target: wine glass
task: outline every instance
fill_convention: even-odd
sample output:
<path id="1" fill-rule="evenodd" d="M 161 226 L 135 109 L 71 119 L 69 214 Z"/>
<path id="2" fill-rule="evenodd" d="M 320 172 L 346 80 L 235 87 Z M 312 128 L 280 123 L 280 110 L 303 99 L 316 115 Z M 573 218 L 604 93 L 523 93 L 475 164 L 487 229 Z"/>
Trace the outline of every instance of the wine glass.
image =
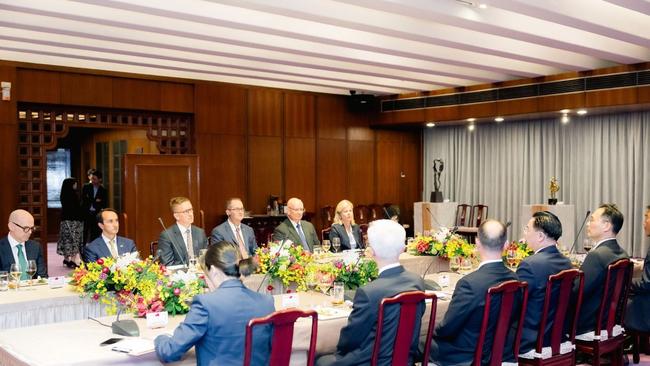
<path id="1" fill-rule="evenodd" d="M 335 252 L 338 252 L 340 248 L 341 244 L 340 239 L 341 238 L 335 237 L 331 239 L 331 243 L 333 247 Z"/>
<path id="2" fill-rule="evenodd" d="M 317 285 L 319 289 L 323 294 L 327 295 L 327 292 L 331 286 L 333 280 L 329 274 L 320 274 L 320 275 L 318 279 Z"/>
<path id="3" fill-rule="evenodd" d="M 330 241 L 328 240 L 323 240 L 322 244 L 322 248 L 326 253 L 330 251 Z"/>
<path id="4" fill-rule="evenodd" d="M 458 272 L 458 271 L 460 267 L 460 257 L 451 257 L 450 260 L 450 270 L 453 272 Z"/>
<path id="5" fill-rule="evenodd" d="M 592 241 L 590 239 L 586 238 L 583 242 L 583 248 L 587 254 L 592 248 Z"/>
<path id="6" fill-rule="evenodd" d="M 29 277 L 29 287 L 31 288 L 33 284 L 33 277 L 36 272 L 37 272 L 37 268 L 36 261 L 34 260 L 28 260 L 26 271 L 26 272 Z"/>
<path id="7" fill-rule="evenodd" d="M 516 268 L 517 260 L 517 250 L 515 249 L 508 249 L 506 259 L 509 267 L 513 270 Z"/>
<path id="8" fill-rule="evenodd" d="M 21 268 L 19 263 L 12 263 L 10 267 L 10 275 L 11 277 L 14 281 L 16 285 L 16 291 L 18 291 L 19 290 L 20 278 L 22 274 Z"/>
<path id="9" fill-rule="evenodd" d="M 461 260 L 459 270 L 461 273 L 466 274 L 470 272 L 471 272 L 472 267 L 472 263 L 470 258 L 466 257 L 463 257 Z"/>

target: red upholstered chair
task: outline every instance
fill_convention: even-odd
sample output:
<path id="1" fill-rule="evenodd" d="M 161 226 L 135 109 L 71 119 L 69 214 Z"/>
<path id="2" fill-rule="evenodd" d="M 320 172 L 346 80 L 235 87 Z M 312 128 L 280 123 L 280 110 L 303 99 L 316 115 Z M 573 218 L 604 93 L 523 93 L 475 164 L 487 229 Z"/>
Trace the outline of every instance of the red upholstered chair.
<path id="1" fill-rule="evenodd" d="M 488 206 L 480 204 L 479 204 L 472 206 L 472 212 L 470 218 L 470 225 L 468 226 L 478 227 L 487 219 L 488 211 Z"/>
<path id="2" fill-rule="evenodd" d="M 150 242 L 150 255 L 156 258 L 157 254 L 158 241 L 154 241 Z"/>
<path id="3" fill-rule="evenodd" d="M 566 320 L 570 321 L 568 329 L 570 343 L 575 343 L 575 335 L 577 324 L 577 316 L 582 300 L 582 295 L 584 283 L 584 276 L 583 272 L 577 269 L 568 269 L 560 272 L 549 277 L 546 287 L 545 298 L 540 323 L 535 352 L 541 355 L 544 344 L 545 333 L 549 319 L 549 313 L 551 309 L 555 309 L 552 320 L 552 325 L 550 329 L 550 340 L 551 356 L 547 358 L 537 358 L 529 359 L 520 357 L 518 361 L 519 365 L 550 366 L 570 366 L 575 365 L 575 350 L 560 355 L 560 347 L 565 330 Z M 571 306 L 571 294 L 576 279 L 578 279 L 578 298 L 575 306 Z M 555 289 L 555 296 L 552 295 Z"/>
<path id="4" fill-rule="evenodd" d="M 368 222 L 385 218 L 384 210 L 383 206 L 377 204 L 373 204 L 368 206 L 369 213 L 368 218 Z"/>
<path id="5" fill-rule="evenodd" d="M 602 330 L 606 330 L 608 335 L 607 340 L 601 340 L 595 337 L 595 340 L 584 340 L 576 339 L 576 346 L 578 351 L 588 354 L 592 356 L 592 365 L 599 366 L 601 356 L 607 354 L 611 354 L 611 366 L 623 365 L 623 345 L 625 338 L 624 333 L 613 337 L 613 330 L 614 326 L 623 324 L 627 299 L 627 294 L 632 276 L 633 266 L 632 262 L 628 259 L 621 259 L 608 266 L 606 278 L 603 285 L 604 289 L 596 321 L 596 328 L 594 334 L 599 337 Z"/>
<path id="6" fill-rule="evenodd" d="M 520 339 L 528 296 L 527 287 L 527 283 L 513 280 L 504 282 L 497 286 L 489 288 L 486 295 L 482 323 L 474 356 L 473 365 L 482 365 L 483 346 L 487 338 L 492 340 L 492 346 L 488 353 L 491 354 L 489 366 L 500 366 L 502 362 L 505 345 L 508 340 L 508 333 L 512 325 L 512 320 L 516 318 L 518 321 L 513 348 L 514 354 L 518 356 Z M 497 319 L 490 319 L 490 310 L 494 301 L 500 297 L 501 301 Z M 523 293 L 520 309 L 515 309 L 515 302 L 520 292 L 524 292 Z M 491 334 L 487 334 L 489 324 L 494 324 Z"/>
<path id="7" fill-rule="evenodd" d="M 637 365 L 640 361 L 641 338 L 645 338 L 645 342 L 647 343 L 647 338 L 650 337 L 650 332 L 643 332 L 631 329 L 626 329 L 626 333 L 631 339 L 632 345 L 633 363 Z"/>
<path id="8" fill-rule="evenodd" d="M 334 207 L 328 205 L 321 208 L 321 227 L 323 227 L 327 228 L 331 226 L 333 222 L 335 214 L 335 210 Z"/>
<path id="9" fill-rule="evenodd" d="M 357 205 L 359 206 L 355 206 L 353 210 L 355 221 L 359 225 L 368 223 L 368 218 L 369 214 L 368 211 L 368 207 L 364 205 Z"/>
<path id="10" fill-rule="evenodd" d="M 471 219 L 471 206 L 467 204 L 459 204 L 457 207 L 455 226 L 459 226 L 460 227 L 465 226 L 469 226 L 472 220 Z"/>
<path id="11" fill-rule="evenodd" d="M 415 328 L 418 305 L 426 299 L 432 299 L 431 310 L 425 344 L 423 360 L 423 365 L 427 364 L 432 335 L 434 327 L 436 310 L 437 299 L 435 294 L 430 294 L 420 291 L 411 291 L 402 293 L 390 298 L 385 298 L 381 301 L 380 305 L 376 331 L 376 335 L 371 362 L 372 366 L 377 366 L 382 340 L 382 336 L 384 324 L 384 309 L 389 305 L 400 306 L 398 326 L 395 335 L 392 352 L 392 365 L 407 365 L 414 332 L 420 332 Z"/>
<path id="12" fill-rule="evenodd" d="M 321 241 L 325 240 L 329 240 L 329 234 L 331 230 L 331 226 L 325 229 L 321 230 Z"/>
<path id="13" fill-rule="evenodd" d="M 273 332 L 271 344 L 271 352 L 269 360 L 269 365 L 280 366 L 288 366 L 291 358 L 294 325 L 297 319 L 303 317 L 312 317 L 312 322 L 310 344 L 308 353 L 307 366 L 314 366 L 314 361 L 317 335 L 318 321 L 317 313 L 312 310 L 303 311 L 296 309 L 288 309 L 275 312 L 263 318 L 255 318 L 250 320 L 246 328 L 245 351 L 244 366 L 248 366 L 251 364 L 253 339 L 253 327 L 260 325 L 271 324 L 273 327 Z"/>

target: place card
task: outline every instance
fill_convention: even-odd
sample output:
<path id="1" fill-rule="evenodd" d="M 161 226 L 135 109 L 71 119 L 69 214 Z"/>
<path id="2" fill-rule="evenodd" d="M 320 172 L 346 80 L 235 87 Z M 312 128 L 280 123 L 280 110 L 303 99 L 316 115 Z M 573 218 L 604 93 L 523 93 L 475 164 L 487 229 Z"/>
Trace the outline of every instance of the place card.
<path id="1" fill-rule="evenodd" d="M 288 294 L 283 294 L 281 298 L 281 302 L 282 308 L 297 308 L 299 305 L 299 295 L 296 293 L 290 293 Z"/>
<path id="2" fill-rule="evenodd" d="M 444 274 L 440 274 L 438 278 L 438 282 L 441 287 L 448 287 L 450 283 L 450 280 L 448 275 Z"/>
<path id="3" fill-rule="evenodd" d="M 47 279 L 48 285 L 51 289 L 60 288 L 64 286 L 65 284 L 66 277 L 64 276 L 53 276 L 55 277 L 50 277 Z"/>
<path id="4" fill-rule="evenodd" d="M 162 312 L 148 313 L 146 314 L 147 326 L 148 328 L 152 329 L 165 327 L 168 323 L 168 314 L 167 310 Z"/>

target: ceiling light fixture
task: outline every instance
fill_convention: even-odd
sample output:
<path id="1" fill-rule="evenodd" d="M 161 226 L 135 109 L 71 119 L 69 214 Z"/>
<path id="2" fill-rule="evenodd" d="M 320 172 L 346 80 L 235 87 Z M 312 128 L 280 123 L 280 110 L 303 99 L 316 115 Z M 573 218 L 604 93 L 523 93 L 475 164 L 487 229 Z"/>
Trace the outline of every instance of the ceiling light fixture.
<path id="1" fill-rule="evenodd" d="M 475 118 L 468 118 L 467 121 L 470 122 L 470 123 L 475 121 L 477 119 Z"/>
<path id="2" fill-rule="evenodd" d="M 493 120 L 495 120 L 495 122 L 503 122 L 504 120 L 504 118 L 502 117 L 497 117 Z"/>
<path id="3" fill-rule="evenodd" d="M 433 122 L 428 122 L 427 124 L 426 122 L 426 127 L 432 128 L 430 127 L 435 127 L 435 123 Z"/>
<path id="4" fill-rule="evenodd" d="M 583 115 L 587 114 L 587 110 L 585 109 L 581 109 L 576 112 L 579 115 Z"/>
<path id="5" fill-rule="evenodd" d="M 474 124 L 470 124 L 469 126 L 468 124 L 468 130 L 470 131 L 474 131 L 475 127 L 475 126 Z"/>
<path id="6" fill-rule="evenodd" d="M 487 9 L 488 5 L 487 7 L 487 4 L 483 3 L 480 3 L 479 6 L 480 9 Z"/>
<path id="7" fill-rule="evenodd" d="M 569 116 L 566 114 L 564 114 L 561 119 L 561 121 L 563 124 L 567 124 L 570 120 Z"/>
<path id="8" fill-rule="evenodd" d="M 560 113 L 566 114 L 570 112 L 570 109 L 564 109 L 560 110 Z"/>

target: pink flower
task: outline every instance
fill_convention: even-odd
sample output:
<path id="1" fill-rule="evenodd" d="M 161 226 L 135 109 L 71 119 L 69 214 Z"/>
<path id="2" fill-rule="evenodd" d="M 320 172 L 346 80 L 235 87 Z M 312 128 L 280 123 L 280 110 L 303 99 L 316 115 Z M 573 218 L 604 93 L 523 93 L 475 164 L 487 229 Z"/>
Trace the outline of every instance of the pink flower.
<path id="1" fill-rule="evenodd" d="M 291 289 L 287 289 L 286 293 L 292 293 L 292 290 Z"/>
<path id="2" fill-rule="evenodd" d="M 343 263 L 339 261 L 335 262 L 335 265 L 337 269 L 341 269 L 343 267 Z"/>
<path id="3" fill-rule="evenodd" d="M 108 274 L 110 271 L 111 270 L 107 267 L 103 267 L 102 272 L 103 273 Z"/>
<path id="4" fill-rule="evenodd" d="M 179 296 L 181 292 L 180 288 L 175 288 L 173 291 L 173 292 L 175 296 Z"/>
<path id="5" fill-rule="evenodd" d="M 274 287 L 272 285 L 268 285 L 267 287 L 267 291 L 268 291 L 270 292 L 274 290 Z"/>
<path id="6" fill-rule="evenodd" d="M 104 264 L 104 262 L 103 258 L 98 258 L 96 261 L 97 264 L 102 265 Z"/>
<path id="7" fill-rule="evenodd" d="M 99 298 L 99 294 L 95 293 L 94 295 L 93 293 L 93 298 L 94 300 L 98 300 Z"/>
<path id="8" fill-rule="evenodd" d="M 140 267 L 136 267 L 136 271 L 139 273 L 140 273 L 144 270 Z"/>

